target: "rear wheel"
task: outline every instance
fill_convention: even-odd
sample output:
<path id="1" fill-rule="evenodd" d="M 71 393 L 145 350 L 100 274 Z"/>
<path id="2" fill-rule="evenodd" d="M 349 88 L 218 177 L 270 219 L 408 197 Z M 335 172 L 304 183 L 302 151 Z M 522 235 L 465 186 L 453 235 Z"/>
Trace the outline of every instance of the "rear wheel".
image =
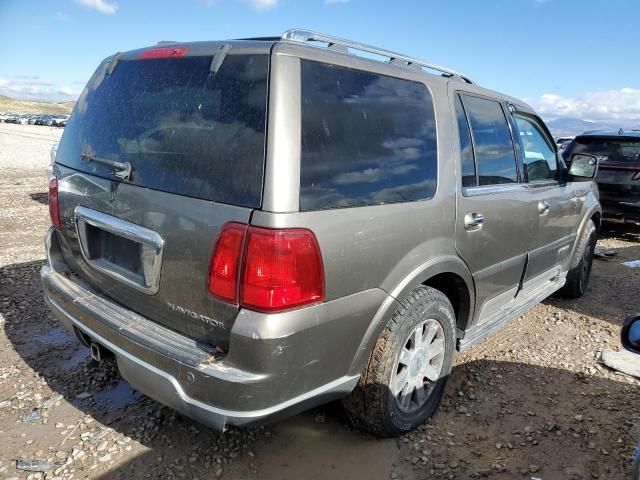
<path id="1" fill-rule="evenodd" d="M 344 401 L 345 408 L 355 425 L 381 436 L 394 436 L 413 430 L 434 414 L 439 404 L 452 364 L 455 342 L 455 315 L 449 299 L 441 292 L 429 287 L 419 287 L 407 298 L 386 326 L 378 340 L 356 388 Z"/>
<path id="2" fill-rule="evenodd" d="M 597 239 L 596 238 L 597 230 L 593 221 L 589 220 L 585 227 L 576 250 L 567 276 L 565 285 L 558 291 L 559 295 L 566 298 L 578 298 L 583 296 L 586 291 L 589 282 L 595 248 Z"/>

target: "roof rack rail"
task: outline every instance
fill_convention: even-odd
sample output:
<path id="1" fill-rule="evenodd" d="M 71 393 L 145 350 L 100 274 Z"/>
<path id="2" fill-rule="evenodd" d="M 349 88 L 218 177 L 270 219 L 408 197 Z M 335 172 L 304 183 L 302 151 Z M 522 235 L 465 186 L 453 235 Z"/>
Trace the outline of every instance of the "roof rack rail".
<path id="1" fill-rule="evenodd" d="M 327 44 L 327 48 L 338 51 L 342 53 L 349 53 L 349 49 L 361 51 L 388 58 L 388 62 L 392 64 L 421 70 L 424 68 L 439 72 L 444 76 L 451 77 L 455 77 L 469 84 L 475 84 L 471 77 L 467 75 L 446 67 L 430 63 L 391 51 L 357 42 L 303 29 L 290 29 L 283 34 L 281 39 L 291 41 L 303 43 L 312 42 L 321 42 Z"/>

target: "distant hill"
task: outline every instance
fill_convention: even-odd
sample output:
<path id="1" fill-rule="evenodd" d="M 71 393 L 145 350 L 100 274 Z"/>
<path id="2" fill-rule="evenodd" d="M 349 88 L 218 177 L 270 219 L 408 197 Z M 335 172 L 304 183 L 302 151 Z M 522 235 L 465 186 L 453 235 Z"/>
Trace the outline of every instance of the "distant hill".
<path id="1" fill-rule="evenodd" d="M 27 114 L 54 114 L 69 115 L 75 102 L 53 103 L 28 101 L 24 100 L 17 100 L 6 96 L 0 95 L 0 113 Z"/>
<path id="2" fill-rule="evenodd" d="M 566 117 L 562 117 L 551 120 L 545 122 L 554 137 L 569 136 L 574 136 L 590 130 L 613 130 L 617 131 L 620 128 L 627 129 L 640 128 L 640 122 L 619 122 L 621 123 L 612 122 L 590 121 L 577 118 Z"/>

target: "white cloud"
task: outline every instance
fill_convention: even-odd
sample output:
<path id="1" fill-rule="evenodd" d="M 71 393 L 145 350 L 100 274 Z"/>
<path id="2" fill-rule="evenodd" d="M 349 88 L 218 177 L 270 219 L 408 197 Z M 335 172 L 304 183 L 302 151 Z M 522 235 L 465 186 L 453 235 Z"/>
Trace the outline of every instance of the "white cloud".
<path id="1" fill-rule="evenodd" d="M 260 11 L 267 10 L 273 8 L 277 6 L 278 0 L 249 0 L 249 2 L 254 9 Z"/>
<path id="2" fill-rule="evenodd" d="M 80 4 L 88 8 L 96 10 L 102 13 L 107 15 L 111 15 L 115 14 L 118 9 L 118 4 L 114 2 L 107 0 L 75 0 Z"/>
<path id="3" fill-rule="evenodd" d="M 67 86 L 60 86 L 38 77 L 26 76 L 14 76 L 9 78 L 0 78 L 0 95 L 4 95 L 15 99 L 57 102 L 75 100 L 79 97 L 79 92 Z"/>
<path id="4" fill-rule="evenodd" d="M 351 0 L 324 0 L 324 3 L 328 5 L 337 4 L 345 4 L 349 2 Z"/>
<path id="5" fill-rule="evenodd" d="M 58 92 L 63 95 L 72 96 L 76 96 L 76 98 L 78 94 L 72 89 L 71 88 L 66 86 L 63 86 L 59 88 Z"/>
<path id="6" fill-rule="evenodd" d="M 640 121 L 640 89 L 630 88 L 624 88 L 617 90 L 595 91 L 575 96 L 565 97 L 549 93 L 543 94 L 539 99 L 531 101 L 532 105 L 540 115 L 546 118 L 570 117 L 593 121 L 607 121 L 611 120 Z"/>

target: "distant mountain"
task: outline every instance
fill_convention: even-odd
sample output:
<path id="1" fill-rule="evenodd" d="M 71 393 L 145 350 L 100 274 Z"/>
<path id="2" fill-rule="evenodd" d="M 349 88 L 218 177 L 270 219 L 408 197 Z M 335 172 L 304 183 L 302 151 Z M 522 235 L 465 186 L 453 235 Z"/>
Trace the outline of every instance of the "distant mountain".
<path id="1" fill-rule="evenodd" d="M 574 136 L 590 130 L 617 130 L 621 128 L 629 130 L 636 128 L 640 128 L 640 122 L 613 122 L 591 121 L 577 118 L 565 117 L 560 117 L 545 122 L 554 137 L 569 136 Z"/>
<path id="2" fill-rule="evenodd" d="M 0 95 L 0 113 L 25 114 L 53 114 L 70 115 L 74 102 L 54 103 L 29 101 L 25 100 L 17 100 L 6 96 Z"/>

